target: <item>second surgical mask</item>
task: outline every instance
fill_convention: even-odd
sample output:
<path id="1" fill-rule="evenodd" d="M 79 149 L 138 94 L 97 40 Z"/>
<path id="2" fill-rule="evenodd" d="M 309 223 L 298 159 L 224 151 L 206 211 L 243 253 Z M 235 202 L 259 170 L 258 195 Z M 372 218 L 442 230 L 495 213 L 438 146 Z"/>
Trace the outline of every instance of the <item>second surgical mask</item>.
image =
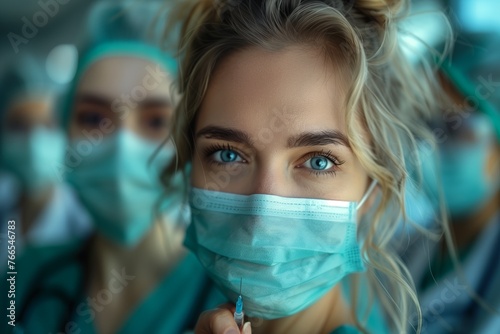
<path id="1" fill-rule="evenodd" d="M 63 180 L 62 179 L 61 169 L 64 157 L 65 137 L 61 131 L 48 129 L 39 127 L 26 134 L 11 133 L 7 132 L 3 134 L 1 151 L 2 155 L 2 164 L 6 169 L 17 177 L 25 189 L 32 193 L 39 192 Z"/>
<path id="2" fill-rule="evenodd" d="M 141 239 L 150 228 L 156 217 L 156 204 L 161 200 L 159 208 L 162 213 L 173 210 L 177 210 L 180 206 L 182 194 L 174 192 L 167 196 L 163 192 L 163 187 L 160 181 L 161 170 L 169 163 L 175 153 L 173 146 L 163 147 L 154 155 L 161 143 L 147 140 L 129 131 L 121 131 L 116 134 L 103 140 L 101 144 L 95 145 L 88 156 L 83 157 L 81 162 L 72 172 L 68 173 L 68 179 L 75 187 L 82 201 L 93 217 L 97 230 L 107 237 L 122 245 L 133 246 Z M 74 140 L 71 144 L 76 151 L 83 140 Z"/>

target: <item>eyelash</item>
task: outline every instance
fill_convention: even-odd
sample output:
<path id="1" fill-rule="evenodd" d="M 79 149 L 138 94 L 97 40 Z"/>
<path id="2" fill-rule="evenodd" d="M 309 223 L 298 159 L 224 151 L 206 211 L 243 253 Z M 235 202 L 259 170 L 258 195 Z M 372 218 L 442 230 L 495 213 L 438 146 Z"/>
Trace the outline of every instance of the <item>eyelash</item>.
<path id="1" fill-rule="evenodd" d="M 224 166 L 228 164 L 221 163 L 210 158 L 215 152 L 222 150 L 229 150 L 237 152 L 238 155 L 242 156 L 242 154 L 236 149 L 232 146 L 228 144 L 223 144 L 225 145 L 219 144 L 213 144 L 203 149 L 203 153 L 206 160 L 211 164 L 219 166 Z"/>
<path id="2" fill-rule="evenodd" d="M 332 170 L 326 171 L 318 171 L 310 170 L 309 173 L 319 177 L 319 176 L 330 175 L 335 175 L 337 171 L 336 169 L 345 163 L 345 161 L 340 161 L 337 157 L 333 155 L 331 151 L 322 151 L 318 152 L 311 152 L 301 159 L 302 160 L 302 164 L 308 160 L 317 157 L 323 157 L 329 159 L 333 163 L 334 167 Z M 218 166 L 224 166 L 225 164 L 221 163 L 210 158 L 215 152 L 222 150 L 229 150 L 237 152 L 241 157 L 241 154 L 232 146 L 228 144 L 213 144 L 203 149 L 203 153 L 206 159 L 210 164 L 214 164 Z"/>
<path id="3" fill-rule="evenodd" d="M 314 158 L 315 157 L 322 157 L 326 158 L 332 162 L 334 166 L 332 169 L 327 171 L 311 170 L 308 172 L 312 175 L 313 173 L 315 176 L 336 175 L 337 170 L 335 170 L 346 162 L 342 161 L 337 158 L 337 157 L 333 155 L 331 151 L 322 151 L 318 152 L 312 152 L 308 154 L 302 159 L 303 163 L 310 159 Z"/>

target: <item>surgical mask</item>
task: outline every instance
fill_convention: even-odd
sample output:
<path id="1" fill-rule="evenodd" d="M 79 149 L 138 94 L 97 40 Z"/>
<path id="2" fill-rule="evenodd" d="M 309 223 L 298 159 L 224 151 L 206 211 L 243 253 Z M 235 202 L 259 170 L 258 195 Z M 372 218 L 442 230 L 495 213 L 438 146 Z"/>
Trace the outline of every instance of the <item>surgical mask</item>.
<path id="1" fill-rule="evenodd" d="M 6 169 L 17 177 L 24 188 L 31 194 L 36 194 L 62 181 L 62 176 L 60 171 L 64 158 L 65 137 L 61 131 L 48 129 L 42 127 L 38 127 L 26 134 L 22 134 L 10 132 L 5 132 L 1 141 L 2 164 Z"/>
<path id="2" fill-rule="evenodd" d="M 289 316 L 308 308 L 323 296 L 346 275 L 365 270 L 357 239 L 357 211 L 374 187 L 374 182 L 360 203 L 304 198 L 288 198 L 271 195 L 257 194 L 248 196 L 204 190 L 195 188 L 191 189 L 190 198 L 192 220 L 186 236 L 185 245 L 195 253 L 201 263 L 224 294 L 232 300 L 236 300 L 240 292 L 240 280 L 243 280 L 241 293 L 245 306 L 245 315 L 267 319 L 275 319 Z"/>
<path id="3" fill-rule="evenodd" d="M 426 193 L 422 187 L 417 187 L 414 180 L 408 180 L 405 191 L 405 208 L 407 221 L 411 224 L 415 224 L 421 227 L 428 228 L 432 227 L 438 217 L 438 209 L 437 200 L 432 201 L 433 197 Z M 406 225 L 407 230 L 409 231 L 413 230 L 412 225 Z M 399 232 L 403 232 L 400 226 Z"/>
<path id="4" fill-rule="evenodd" d="M 426 228 L 432 227 L 438 217 L 439 209 L 439 201 L 436 190 L 436 184 L 438 184 L 437 173 L 438 175 L 438 166 L 436 162 L 438 158 L 436 150 L 426 142 L 419 142 L 417 148 L 416 156 L 418 157 L 419 167 L 410 167 L 409 174 L 405 186 L 405 208 L 407 221 L 411 223 L 405 227 L 407 231 L 413 231 L 413 224 Z M 403 232 L 401 224 L 398 232 Z"/>
<path id="5" fill-rule="evenodd" d="M 449 142 L 443 144 L 440 148 L 440 154 L 441 164 L 440 175 L 443 185 L 443 190 L 445 201 L 451 216 L 458 217 L 473 213 L 477 210 L 498 191 L 500 184 L 500 176 L 497 172 L 492 179 L 486 174 L 487 170 L 486 166 L 490 152 L 494 149 L 494 131 L 488 118 L 482 115 L 475 115 L 468 120 L 463 129 L 459 129 L 459 134 L 468 134 L 463 138 L 457 135 L 456 138 L 451 138 Z M 500 166 L 496 166 L 497 171 Z"/>
<path id="6" fill-rule="evenodd" d="M 451 215 L 457 217 L 472 213 L 477 210 L 499 189 L 500 179 L 497 175 L 495 180 L 489 180 L 486 174 L 486 166 L 488 155 L 491 149 L 491 145 L 483 141 L 483 142 L 456 145 L 452 148 L 442 149 L 441 156 L 441 176 L 443 184 L 443 190 L 446 204 Z"/>
<path id="7" fill-rule="evenodd" d="M 175 153 L 173 146 L 164 147 L 151 159 L 162 143 L 146 140 L 129 131 L 121 131 L 114 135 L 103 139 L 101 143 L 94 146 L 88 155 L 83 157 L 77 167 L 68 173 L 68 181 L 73 184 L 81 199 L 93 218 L 96 229 L 106 237 L 124 246 L 133 246 L 137 244 L 151 227 L 157 216 L 157 212 L 162 213 L 173 211 L 179 212 L 182 195 L 181 191 L 164 194 L 160 178 L 161 171 L 171 160 Z M 72 141 L 71 146 L 76 153 L 82 147 L 90 145 L 90 141 L 83 139 Z M 173 179 L 179 187 L 183 184 L 179 174 Z"/>

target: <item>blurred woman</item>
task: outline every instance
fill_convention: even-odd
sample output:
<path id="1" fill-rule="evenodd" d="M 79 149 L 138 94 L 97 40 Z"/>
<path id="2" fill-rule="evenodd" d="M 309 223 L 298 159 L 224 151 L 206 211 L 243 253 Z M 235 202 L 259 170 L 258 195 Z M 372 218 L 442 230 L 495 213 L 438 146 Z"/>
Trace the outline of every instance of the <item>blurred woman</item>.
<path id="1" fill-rule="evenodd" d="M 179 333 L 186 328 L 193 328 L 197 316 L 210 298 L 208 289 L 210 283 L 193 256 L 186 256 L 181 246 L 187 218 L 181 195 L 185 187 L 179 174 L 165 180 L 172 190 L 163 194 L 159 171 L 171 161 L 175 153 L 173 143 L 162 144 L 168 136 L 175 98 L 170 88 L 176 62 L 157 48 L 133 40 L 102 43 L 90 48 L 83 56 L 62 118 L 70 142 L 64 165 L 64 173 L 91 214 L 96 232 L 91 238 L 56 249 L 39 249 L 28 255 L 18 269 L 19 274 L 19 325 L 27 331 L 62 331 L 77 330 L 81 333 L 152 333 L 156 332 Z M 32 269 L 29 263 L 40 263 Z"/>
<path id="2" fill-rule="evenodd" d="M 1 77 L 0 86 L 0 167 L 5 171 L 1 180 L 2 196 L 0 210 L 1 233 L 7 235 L 7 221 L 11 220 L 15 221 L 15 237 L 16 255 L 19 255 L 26 244 L 39 245 L 65 242 L 69 239 L 83 237 L 90 232 L 91 224 L 88 216 L 76 199 L 73 193 L 63 182 L 63 176 L 60 172 L 63 161 L 66 141 L 58 120 L 55 105 L 56 93 L 49 80 L 43 73 L 43 69 L 34 58 L 25 55 L 15 60 Z M 7 244 L 2 243 L 0 268 L 7 264 Z"/>
<path id="3" fill-rule="evenodd" d="M 484 94 L 486 87 L 474 87 L 458 68 L 446 62 L 441 69 L 441 83 L 450 99 L 450 105 L 440 113 L 436 113 L 432 128 L 438 140 L 438 164 L 431 153 L 422 156 L 424 185 L 434 203 L 441 191 L 450 217 L 450 226 L 457 250 L 456 254 L 461 265 L 457 267 L 452 254 L 445 246 L 444 237 L 435 243 L 423 237 L 413 236 L 409 247 L 405 244 L 404 260 L 408 265 L 420 295 L 423 313 L 423 328 L 425 333 L 459 332 L 464 333 L 497 333 L 500 326 L 500 264 L 498 257 L 500 250 L 500 112 L 490 104 Z M 415 313 L 411 323 L 417 323 Z"/>

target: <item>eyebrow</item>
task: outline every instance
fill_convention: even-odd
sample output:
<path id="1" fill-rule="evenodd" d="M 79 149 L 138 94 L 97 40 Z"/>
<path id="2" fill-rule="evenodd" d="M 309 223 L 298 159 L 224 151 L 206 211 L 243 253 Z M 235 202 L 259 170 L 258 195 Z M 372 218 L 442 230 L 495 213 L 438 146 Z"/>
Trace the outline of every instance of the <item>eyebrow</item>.
<path id="1" fill-rule="evenodd" d="M 165 98 L 155 97 L 150 97 L 152 98 L 147 98 L 143 101 L 138 104 L 142 108 L 147 109 L 151 108 L 151 109 L 155 108 L 159 108 L 172 107 L 172 105 L 169 99 Z"/>
<path id="2" fill-rule="evenodd" d="M 139 107 L 146 109 L 170 107 L 172 106 L 170 99 L 166 98 L 156 97 L 145 98 L 143 101 L 138 102 Z M 110 107 L 112 103 L 111 100 L 101 96 L 93 94 L 83 94 L 78 97 L 78 102 L 83 103 L 87 103 L 96 104 L 105 107 Z"/>
<path id="3" fill-rule="evenodd" d="M 351 147 L 346 135 L 341 132 L 334 130 L 324 130 L 326 131 L 312 132 L 305 132 L 288 139 L 288 148 L 291 148 L 307 146 L 322 146 L 331 144 L 342 145 L 350 149 Z M 216 139 L 230 141 L 240 143 L 250 147 L 254 144 L 249 135 L 242 131 L 218 126 L 208 126 L 203 128 L 196 133 L 196 139 L 203 137 L 211 139 Z"/>
<path id="4" fill-rule="evenodd" d="M 88 103 L 100 105 L 105 107 L 109 107 L 111 104 L 111 100 L 105 98 L 97 95 L 89 94 L 83 94 L 78 97 L 77 100 L 80 103 Z"/>
<path id="5" fill-rule="evenodd" d="M 253 147 L 253 142 L 248 134 L 242 131 L 223 127 L 215 126 L 208 126 L 203 128 L 196 133 L 196 139 L 201 138 L 199 137 L 204 137 L 212 139 L 216 139 L 230 141 L 243 144 L 250 147 Z"/>
<path id="6" fill-rule="evenodd" d="M 341 132 L 334 130 L 324 130 L 326 131 L 312 132 L 305 132 L 290 138 L 287 143 L 289 148 L 299 147 L 306 146 L 320 146 L 332 144 L 338 145 L 342 145 L 350 149 L 351 149 L 347 136 Z"/>

